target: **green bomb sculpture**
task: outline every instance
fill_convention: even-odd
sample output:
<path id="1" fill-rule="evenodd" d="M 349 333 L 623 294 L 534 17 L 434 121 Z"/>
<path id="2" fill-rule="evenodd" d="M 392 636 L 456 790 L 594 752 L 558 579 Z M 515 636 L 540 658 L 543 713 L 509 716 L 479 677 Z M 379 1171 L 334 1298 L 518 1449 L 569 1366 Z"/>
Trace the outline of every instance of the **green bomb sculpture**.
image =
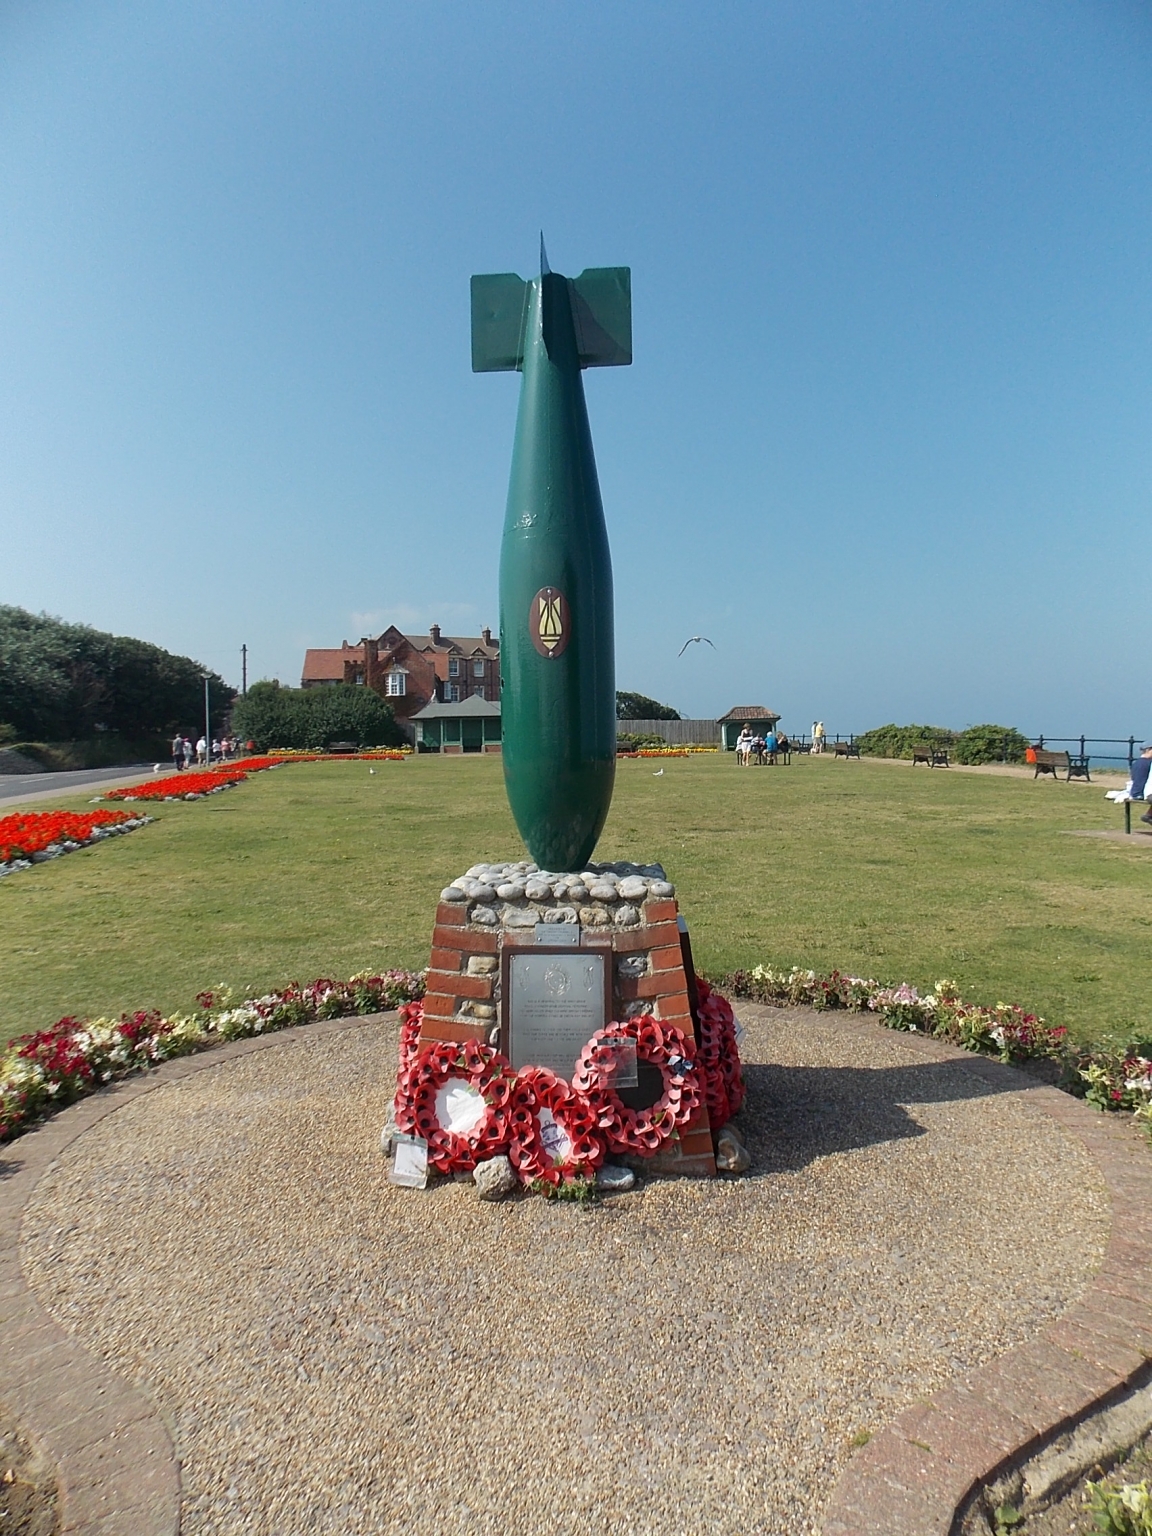
<path id="1" fill-rule="evenodd" d="M 550 271 L 541 238 L 541 275 L 527 282 L 514 273 L 474 276 L 471 281 L 472 370 L 523 372 L 501 553 L 500 600 L 503 762 L 507 794 L 518 828 L 533 859 L 547 871 L 581 870 L 590 858 L 609 811 L 615 774 L 616 732 L 612 575 L 610 555 L 581 377 L 581 369 L 631 363 L 630 269 L 589 268 L 572 280 Z"/>

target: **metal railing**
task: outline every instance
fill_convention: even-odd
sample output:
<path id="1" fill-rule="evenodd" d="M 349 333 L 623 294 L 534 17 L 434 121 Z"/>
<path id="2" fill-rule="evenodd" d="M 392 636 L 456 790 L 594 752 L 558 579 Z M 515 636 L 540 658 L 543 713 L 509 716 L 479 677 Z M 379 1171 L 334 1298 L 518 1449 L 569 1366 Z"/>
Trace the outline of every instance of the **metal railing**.
<path id="1" fill-rule="evenodd" d="M 1041 734 L 1029 737 L 1030 742 L 1039 749 L 1067 749 L 1072 757 L 1089 758 L 1091 762 L 1103 765 L 1112 764 L 1121 769 L 1130 767 L 1138 754 L 1143 738 L 1132 735 L 1127 738 L 1091 738 L 1084 734 L 1067 738 L 1059 738 Z M 856 734 L 825 733 L 825 749 L 832 749 L 836 743 L 845 742 L 855 744 Z M 812 746 L 810 733 L 791 736 L 792 743 L 801 750 L 808 750 Z M 1122 752 L 1114 754 L 1090 751 L 1091 748 L 1114 745 L 1123 748 Z"/>

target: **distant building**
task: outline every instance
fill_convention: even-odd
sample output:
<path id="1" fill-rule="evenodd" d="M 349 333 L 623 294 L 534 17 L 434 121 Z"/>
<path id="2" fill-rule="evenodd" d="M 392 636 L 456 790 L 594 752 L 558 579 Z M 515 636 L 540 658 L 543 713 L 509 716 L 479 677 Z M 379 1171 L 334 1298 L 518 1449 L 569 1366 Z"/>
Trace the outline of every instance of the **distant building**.
<path id="1" fill-rule="evenodd" d="M 304 688 L 328 686 L 343 683 L 371 687 L 392 706 L 398 723 L 411 735 L 413 717 L 431 703 L 459 703 L 473 698 L 494 703 L 500 712 L 499 640 L 485 627 L 477 637 L 444 636 L 439 625 L 432 625 L 427 637 L 404 635 L 393 625 L 376 638 L 366 637 L 354 646 L 345 641 L 339 649 L 307 649 L 300 685 Z"/>
<path id="2" fill-rule="evenodd" d="M 413 717 L 417 749 L 447 754 L 474 753 L 501 753 L 502 747 L 501 705 L 473 696 L 460 702 L 434 702 L 427 705 Z"/>
<path id="3" fill-rule="evenodd" d="M 754 735 L 762 735 L 770 728 L 774 728 L 781 717 L 778 713 L 772 711 L 761 705 L 736 706 L 719 719 L 722 745 L 727 750 L 735 750 L 736 741 L 745 725 L 749 726 Z"/>

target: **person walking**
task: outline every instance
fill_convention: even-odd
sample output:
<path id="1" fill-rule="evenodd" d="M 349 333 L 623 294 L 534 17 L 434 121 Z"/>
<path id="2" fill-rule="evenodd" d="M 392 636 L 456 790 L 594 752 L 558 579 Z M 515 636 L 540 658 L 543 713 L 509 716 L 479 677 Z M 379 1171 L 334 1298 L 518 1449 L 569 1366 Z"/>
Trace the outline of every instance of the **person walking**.
<path id="1" fill-rule="evenodd" d="M 198 765 L 205 764 L 207 760 L 208 746 L 206 738 L 202 736 L 197 740 L 196 747 L 196 760 Z"/>
<path id="2" fill-rule="evenodd" d="M 822 721 L 816 721 L 813 727 L 813 750 L 818 754 L 822 754 L 824 750 L 825 738 L 825 731 Z"/>
<path id="3" fill-rule="evenodd" d="M 182 735 L 178 730 L 172 742 L 171 751 L 174 769 L 178 771 L 183 771 L 184 765 L 184 744 Z"/>
<path id="4" fill-rule="evenodd" d="M 193 759 L 194 751 L 191 740 L 187 737 L 183 737 L 182 744 L 182 751 L 185 769 L 189 768 Z"/>

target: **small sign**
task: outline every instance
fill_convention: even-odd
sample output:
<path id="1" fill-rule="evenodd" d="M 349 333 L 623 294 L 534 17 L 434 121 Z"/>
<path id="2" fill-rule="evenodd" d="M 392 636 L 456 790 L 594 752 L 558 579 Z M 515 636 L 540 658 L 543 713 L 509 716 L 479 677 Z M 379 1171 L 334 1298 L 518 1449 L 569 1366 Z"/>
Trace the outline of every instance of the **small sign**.
<path id="1" fill-rule="evenodd" d="M 536 943 L 542 945 L 578 946 L 580 941 L 580 926 L 575 923 L 553 923 L 537 922 L 534 931 Z"/>
<path id="2" fill-rule="evenodd" d="M 389 1177 L 390 1182 L 399 1186 L 422 1189 L 427 1187 L 428 1167 L 428 1142 L 422 1138 L 397 1133 L 393 1138 L 393 1159 Z"/>
<path id="3" fill-rule="evenodd" d="M 544 1066 L 569 1083 L 581 1052 L 593 1035 L 605 1026 L 611 1011 L 611 952 L 602 948 L 594 950 L 566 945 L 505 947 L 502 958 L 502 1000 L 505 1052 L 515 1070 L 531 1065 Z"/>

